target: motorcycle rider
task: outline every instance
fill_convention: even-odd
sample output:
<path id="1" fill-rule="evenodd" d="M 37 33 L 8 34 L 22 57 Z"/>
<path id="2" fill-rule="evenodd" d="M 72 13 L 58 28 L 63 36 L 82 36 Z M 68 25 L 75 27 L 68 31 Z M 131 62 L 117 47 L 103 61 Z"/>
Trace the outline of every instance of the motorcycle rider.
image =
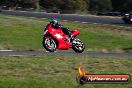
<path id="1" fill-rule="evenodd" d="M 52 18 L 50 22 L 47 26 L 51 24 L 52 24 L 52 27 L 56 29 L 58 29 L 58 28 L 62 29 L 63 33 L 67 35 L 68 35 L 68 36 L 70 39 L 71 42 L 72 40 L 73 39 L 71 34 L 72 34 L 70 30 L 67 28 L 66 28 L 62 25 L 58 23 L 57 19 L 53 18 Z M 46 28 L 47 28 L 47 27 L 46 26 Z"/>

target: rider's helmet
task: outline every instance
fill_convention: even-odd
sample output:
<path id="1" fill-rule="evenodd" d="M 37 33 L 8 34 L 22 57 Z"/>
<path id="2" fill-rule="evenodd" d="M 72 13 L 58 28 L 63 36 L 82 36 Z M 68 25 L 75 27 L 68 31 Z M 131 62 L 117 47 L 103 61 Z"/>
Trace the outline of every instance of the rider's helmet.
<path id="1" fill-rule="evenodd" d="M 53 18 L 52 18 L 50 22 L 51 23 L 54 25 L 58 24 L 58 23 L 57 19 Z"/>

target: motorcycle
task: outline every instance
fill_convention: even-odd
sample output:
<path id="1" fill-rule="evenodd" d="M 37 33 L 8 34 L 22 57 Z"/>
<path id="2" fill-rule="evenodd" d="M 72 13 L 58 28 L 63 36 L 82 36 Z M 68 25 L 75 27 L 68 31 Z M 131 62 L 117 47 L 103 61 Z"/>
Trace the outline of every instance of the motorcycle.
<path id="1" fill-rule="evenodd" d="M 132 18 L 131 14 L 125 14 L 122 19 L 125 23 L 130 23 L 128 24 L 132 23 Z"/>
<path id="2" fill-rule="evenodd" d="M 50 24 L 45 28 L 44 32 L 43 43 L 42 41 L 43 46 L 47 51 L 52 52 L 56 51 L 56 49 L 63 50 L 67 50 L 71 48 L 76 52 L 78 53 L 82 53 L 83 52 L 85 48 L 84 43 L 79 39 L 75 37 L 80 34 L 80 31 L 78 30 L 72 30 L 71 33 L 72 33 L 71 35 L 73 39 L 72 38 L 72 43 L 71 40 L 68 36 L 69 35 L 64 34 L 61 28 L 56 29 L 52 27 L 52 24 Z"/>

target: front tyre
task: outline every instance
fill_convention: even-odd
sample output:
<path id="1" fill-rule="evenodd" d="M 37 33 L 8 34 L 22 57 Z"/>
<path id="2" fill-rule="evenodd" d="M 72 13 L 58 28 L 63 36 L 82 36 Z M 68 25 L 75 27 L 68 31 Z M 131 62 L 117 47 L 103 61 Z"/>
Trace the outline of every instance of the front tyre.
<path id="1" fill-rule="evenodd" d="M 50 38 L 44 38 L 42 44 L 43 42 L 43 46 L 47 51 L 52 52 L 56 51 L 57 47 L 56 42 L 55 43 L 54 39 Z"/>
<path id="2" fill-rule="evenodd" d="M 84 51 L 85 47 L 84 43 L 79 39 L 74 39 L 72 43 L 72 48 L 75 52 L 80 53 L 82 53 Z"/>

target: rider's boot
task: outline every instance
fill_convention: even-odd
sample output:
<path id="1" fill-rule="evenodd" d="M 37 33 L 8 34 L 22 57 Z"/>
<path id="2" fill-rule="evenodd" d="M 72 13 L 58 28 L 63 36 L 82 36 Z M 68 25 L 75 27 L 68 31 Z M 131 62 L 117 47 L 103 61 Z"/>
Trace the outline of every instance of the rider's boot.
<path id="1" fill-rule="evenodd" d="M 73 35 L 69 35 L 70 41 L 72 43 L 74 39 L 75 38 L 71 36 Z"/>

